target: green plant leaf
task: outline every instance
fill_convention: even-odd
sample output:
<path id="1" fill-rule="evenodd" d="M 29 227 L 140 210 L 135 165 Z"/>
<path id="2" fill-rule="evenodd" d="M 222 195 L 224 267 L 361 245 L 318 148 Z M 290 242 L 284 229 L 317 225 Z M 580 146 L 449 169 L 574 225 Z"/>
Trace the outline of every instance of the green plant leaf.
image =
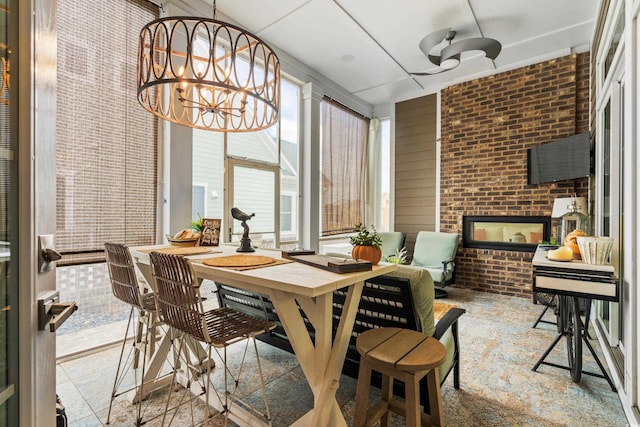
<path id="1" fill-rule="evenodd" d="M 381 238 L 373 226 L 369 228 L 363 227 L 361 223 L 355 226 L 354 231 L 358 234 L 350 237 L 350 243 L 354 246 L 370 246 L 380 248 L 382 244 Z"/>
<path id="2" fill-rule="evenodd" d="M 196 231 L 202 231 L 203 223 L 203 218 L 198 212 L 198 220 L 195 220 L 191 222 L 191 229 L 195 230 Z"/>

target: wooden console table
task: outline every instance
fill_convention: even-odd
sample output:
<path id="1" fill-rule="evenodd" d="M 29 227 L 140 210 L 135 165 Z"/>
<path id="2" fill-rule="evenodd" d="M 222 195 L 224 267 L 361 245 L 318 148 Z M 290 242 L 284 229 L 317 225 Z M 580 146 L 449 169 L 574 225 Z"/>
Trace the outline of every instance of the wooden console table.
<path id="1" fill-rule="evenodd" d="M 619 298 L 619 287 L 614 267 L 610 265 L 592 265 L 580 261 L 560 262 L 547 259 L 547 251 L 539 247 L 534 254 L 533 262 L 533 291 L 549 293 L 558 295 L 558 326 L 559 334 L 531 370 L 536 371 L 541 364 L 569 370 L 574 382 L 580 382 L 582 373 L 606 379 L 613 391 L 617 390 L 587 338 L 584 327 L 580 318 L 579 298 L 586 298 L 589 304 L 592 299 L 617 302 Z M 569 366 L 565 366 L 545 361 L 546 357 L 563 337 L 566 338 L 568 362 Z M 582 345 L 583 341 L 591 353 L 603 374 L 582 371 Z"/>

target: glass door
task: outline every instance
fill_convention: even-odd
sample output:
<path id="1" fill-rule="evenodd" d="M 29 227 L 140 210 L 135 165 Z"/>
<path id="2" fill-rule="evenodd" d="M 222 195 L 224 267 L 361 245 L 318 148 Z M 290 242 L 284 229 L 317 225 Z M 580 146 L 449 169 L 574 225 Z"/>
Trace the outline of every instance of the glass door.
<path id="1" fill-rule="evenodd" d="M 624 219 L 623 215 L 624 155 L 624 84 L 623 61 L 619 61 L 617 67 L 612 68 L 605 87 L 606 94 L 599 109 L 599 124 L 597 154 L 598 161 L 596 174 L 597 184 L 596 217 L 597 221 L 595 231 L 597 235 L 614 237 L 615 241 L 610 261 L 615 266 L 620 283 L 620 302 L 616 303 L 600 301 L 596 302 L 596 320 L 604 333 L 609 345 L 614 351 L 620 372 L 624 372 L 624 323 L 622 319 L 626 298 L 623 250 L 624 244 L 623 239 Z"/>
<path id="2" fill-rule="evenodd" d="M 16 165 L 17 147 L 17 119 L 10 94 L 10 81 L 9 77 L 11 69 L 13 41 L 10 31 L 14 31 L 15 15 L 11 13 L 11 5 L 8 0 L 1 0 L 0 5 L 0 425 L 16 425 L 18 406 L 16 390 L 18 368 L 17 359 L 18 338 L 17 299 L 18 284 L 16 259 L 17 251 L 17 228 L 16 224 L 18 200 L 17 195 Z"/>
<path id="3" fill-rule="evenodd" d="M 266 164 L 245 160 L 229 158 L 228 188 L 230 189 L 226 212 L 227 218 L 225 222 L 228 227 L 228 236 L 227 241 L 234 242 L 239 242 L 245 233 L 241 221 L 232 217 L 230 211 L 234 206 L 247 215 L 255 215 L 245 222 L 249 229 L 249 235 L 252 247 L 279 248 L 280 215 L 279 169 L 277 165 Z"/>

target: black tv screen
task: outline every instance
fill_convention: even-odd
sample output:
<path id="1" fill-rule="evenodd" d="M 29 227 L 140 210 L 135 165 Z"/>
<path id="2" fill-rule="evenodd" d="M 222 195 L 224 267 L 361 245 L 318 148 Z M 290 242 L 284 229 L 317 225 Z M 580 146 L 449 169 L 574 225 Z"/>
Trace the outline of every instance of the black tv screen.
<path id="1" fill-rule="evenodd" d="M 544 144 L 528 149 L 527 157 L 528 167 L 528 184 L 537 184 L 579 178 L 588 176 L 591 171 L 591 154 L 590 137 L 589 133 L 582 133 L 567 138 Z"/>

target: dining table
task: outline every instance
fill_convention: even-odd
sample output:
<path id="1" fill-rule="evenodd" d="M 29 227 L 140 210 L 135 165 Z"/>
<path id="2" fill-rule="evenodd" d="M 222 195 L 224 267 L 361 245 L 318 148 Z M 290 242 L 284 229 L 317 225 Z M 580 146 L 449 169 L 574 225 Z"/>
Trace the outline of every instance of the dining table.
<path id="1" fill-rule="evenodd" d="M 280 250 L 256 248 L 252 255 L 274 258 L 275 263 L 257 268 L 239 269 L 206 265 L 206 260 L 233 255 L 242 255 L 237 252 L 238 246 L 231 243 L 213 247 L 206 253 L 188 256 L 199 279 L 205 279 L 269 296 L 292 346 L 300 366 L 314 396 L 313 407 L 291 425 L 300 426 L 347 426 L 346 421 L 335 397 L 339 384 L 341 371 L 345 358 L 364 284 L 367 279 L 392 272 L 398 267 L 394 264 L 380 263 L 365 271 L 338 273 L 314 266 L 284 258 Z M 149 252 L 166 250 L 167 245 L 129 247 L 132 255 L 141 273 L 150 284 L 154 283 L 150 263 Z M 346 298 L 335 336 L 333 336 L 333 291 L 343 288 L 348 289 Z M 168 355 L 168 346 L 158 345 L 155 366 L 159 366 Z M 314 332 L 312 336 L 306 325 L 301 310 L 312 324 Z M 234 422 L 251 426 L 251 422 L 239 416 Z M 150 376 L 158 375 L 159 369 L 150 369 Z"/>

